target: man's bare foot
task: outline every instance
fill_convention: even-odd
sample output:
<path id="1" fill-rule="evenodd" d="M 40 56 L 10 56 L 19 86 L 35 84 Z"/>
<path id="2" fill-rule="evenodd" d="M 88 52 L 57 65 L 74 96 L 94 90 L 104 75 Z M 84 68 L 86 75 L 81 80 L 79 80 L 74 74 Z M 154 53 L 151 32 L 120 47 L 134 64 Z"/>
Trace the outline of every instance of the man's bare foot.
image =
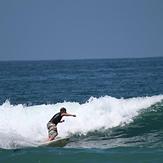
<path id="1" fill-rule="evenodd" d="M 55 140 L 55 138 L 53 138 L 49 137 L 48 140 L 49 141 Z"/>

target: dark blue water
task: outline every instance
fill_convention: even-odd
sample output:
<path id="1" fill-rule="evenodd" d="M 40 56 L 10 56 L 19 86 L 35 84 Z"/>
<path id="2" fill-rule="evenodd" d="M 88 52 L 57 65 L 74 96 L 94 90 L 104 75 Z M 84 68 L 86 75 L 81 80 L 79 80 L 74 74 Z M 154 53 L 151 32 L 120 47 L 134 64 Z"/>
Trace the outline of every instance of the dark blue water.
<path id="1" fill-rule="evenodd" d="M 38 61 L 18 61 L 0 62 L 0 109 L 1 113 L 0 130 L 0 144 L 2 149 L 0 151 L 0 162 L 83 162 L 150 162 L 163 162 L 163 155 L 163 100 L 163 58 L 122 59 L 79 60 Z M 17 115 L 24 117 L 27 113 L 21 112 L 23 105 L 27 106 L 31 106 L 29 113 L 31 118 L 25 120 L 31 122 L 30 124 L 24 124 L 30 127 L 33 120 L 42 116 L 45 103 L 49 113 L 50 107 L 61 104 L 68 104 L 70 111 L 74 111 L 75 107 L 82 115 L 81 122 L 87 126 L 83 127 L 75 122 L 80 126 L 77 133 L 75 129 L 70 135 L 70 143 L 63 148 L 41 147 L 24 148 L 20 146 L 19 136 L 14 135 L 20 135 L 19 128 L 23 126 L 16 127 L 19 122 Z M 15 132 L 13 136 L 11 131 L 6 134 L 4 124 L 8 121 L 5 119 L 12 119 L 13 125 L 9 123 L 9 128 Z M 92 115 L 90 115 L 89 120 L 82 118 L 90 113 L 87 109 L 85 112 L 84 108 L 90 108 Z M 34 128 L 32 134 L 39 136 L 39 134 L 43 137 L 44 128 L 36 134 Z M 99 108 L 103 111 L 100 115 L 101 119 L 97 119 Z M 6 136 L 10 135 L 7 139 L 10 143 L 6 144 L 3 140 Z M 95 99 L 87 104 L 88 100 L 93 96 Z M 42 123 L 34 127 L 35 128 L 45 124 L 42 120 Z M 105 112 L 108 117 L 108 123 L 105 117 Z M 36 115 L 36 107 L 40 107 Z M 16 114 L 14 120 L 14 113 L 13 108 Z M 116 108 L 121 110 L 115 112 Z M 15 141 L 19 143 L 14 146 Z M 11 103 L 5 102 L 7 99 Z M 72 102 L 80 103 L 77 105 Z M 104 110 L 108 107 L 109 110 Z M 96 115 L 94 116 L 94 110 Z M 80 120 L 80 114 L 78 116 Z"/>
<path id="2" fill-rule="evenodd" d="M 63 102 L 64 100 L 69 101 L 73 101 L 84 102 L 90 98 L 90 96 L 98 97 L 108 95 L 115 97 L 122 97 L 126 98 L 130 97 L 147 96 L 162 94 L 163 90 L 163 58 L 149 58 L 147 59 L 112 59 L 90 60 L 81 60 L 59 61 L 34 61 L 4 62 L 0 62 L 0 103 L 2 103 L 7 99 L 9 99 L 11 103 L 17 104 L 22 103 L 33 103 L 31 104 L 50 103 Z"/>

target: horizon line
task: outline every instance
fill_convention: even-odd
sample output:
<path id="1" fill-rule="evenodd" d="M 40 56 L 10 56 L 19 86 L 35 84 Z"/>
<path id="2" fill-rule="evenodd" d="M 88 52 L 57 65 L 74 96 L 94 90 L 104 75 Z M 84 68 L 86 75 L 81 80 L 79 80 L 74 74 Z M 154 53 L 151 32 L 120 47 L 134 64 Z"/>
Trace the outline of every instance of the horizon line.
<path id="1" fill-rule="evenodd" d="M 4 59 L 6 60 L 0 60 L 0 62 L 13 62 L 11 61 L 15 62 L 19 62 L 23 61 L 21 62 L 36 61 L 36 62 L 39 61 L 37 62 L 42 61 L 64 61 L 79 60 L 102 60 L 107 59 L 114 60 L 129 59 L 143 59 L 158 58 L 163 58 L 163 56 L 149 56 L 147 57 L 121 57 L 113 58 L 115 57 L 111 58 L 105 58 L 107 57 L 101 58 L 75 58 L 67 59 L 69 58 L 63 59 L 16 59 L 10 60 Z"/>

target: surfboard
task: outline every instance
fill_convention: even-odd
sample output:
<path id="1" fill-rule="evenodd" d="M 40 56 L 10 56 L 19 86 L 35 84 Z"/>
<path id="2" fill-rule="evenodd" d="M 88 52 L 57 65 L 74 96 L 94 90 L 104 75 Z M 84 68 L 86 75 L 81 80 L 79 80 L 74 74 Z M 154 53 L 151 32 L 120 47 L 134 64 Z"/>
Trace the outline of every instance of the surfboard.
<path id="1" fill-rule="evenodd" d="M 55 140 L 49 141 L 44 142 L 39 145 L 39 146 L 43 146 L 56 147 L 63 147 L 69 142 L 69 138 L 56 138 Z"/>

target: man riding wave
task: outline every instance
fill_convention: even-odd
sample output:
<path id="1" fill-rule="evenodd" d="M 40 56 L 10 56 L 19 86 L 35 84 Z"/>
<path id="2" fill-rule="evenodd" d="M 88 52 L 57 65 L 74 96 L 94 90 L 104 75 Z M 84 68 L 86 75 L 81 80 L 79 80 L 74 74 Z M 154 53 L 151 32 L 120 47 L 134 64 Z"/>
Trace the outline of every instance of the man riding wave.
<path id="1" fill-rule="evenodd" d="M 60 120 L 63 118 L 61 117 L 68 116 L 76 117 L 76 115 L 70 114 L 66 112 L 66 108 L 62 107 L 60 110 L 60 112 L 59 112 L 52 117 L 50 121 L 49 121 L 47 125 L 49 138 L 47 139 L 50 141 L 55 139 L 58 134 L 57 128 L 57 124 L 60 123 L 64 122 L 64 120 Z"/>

